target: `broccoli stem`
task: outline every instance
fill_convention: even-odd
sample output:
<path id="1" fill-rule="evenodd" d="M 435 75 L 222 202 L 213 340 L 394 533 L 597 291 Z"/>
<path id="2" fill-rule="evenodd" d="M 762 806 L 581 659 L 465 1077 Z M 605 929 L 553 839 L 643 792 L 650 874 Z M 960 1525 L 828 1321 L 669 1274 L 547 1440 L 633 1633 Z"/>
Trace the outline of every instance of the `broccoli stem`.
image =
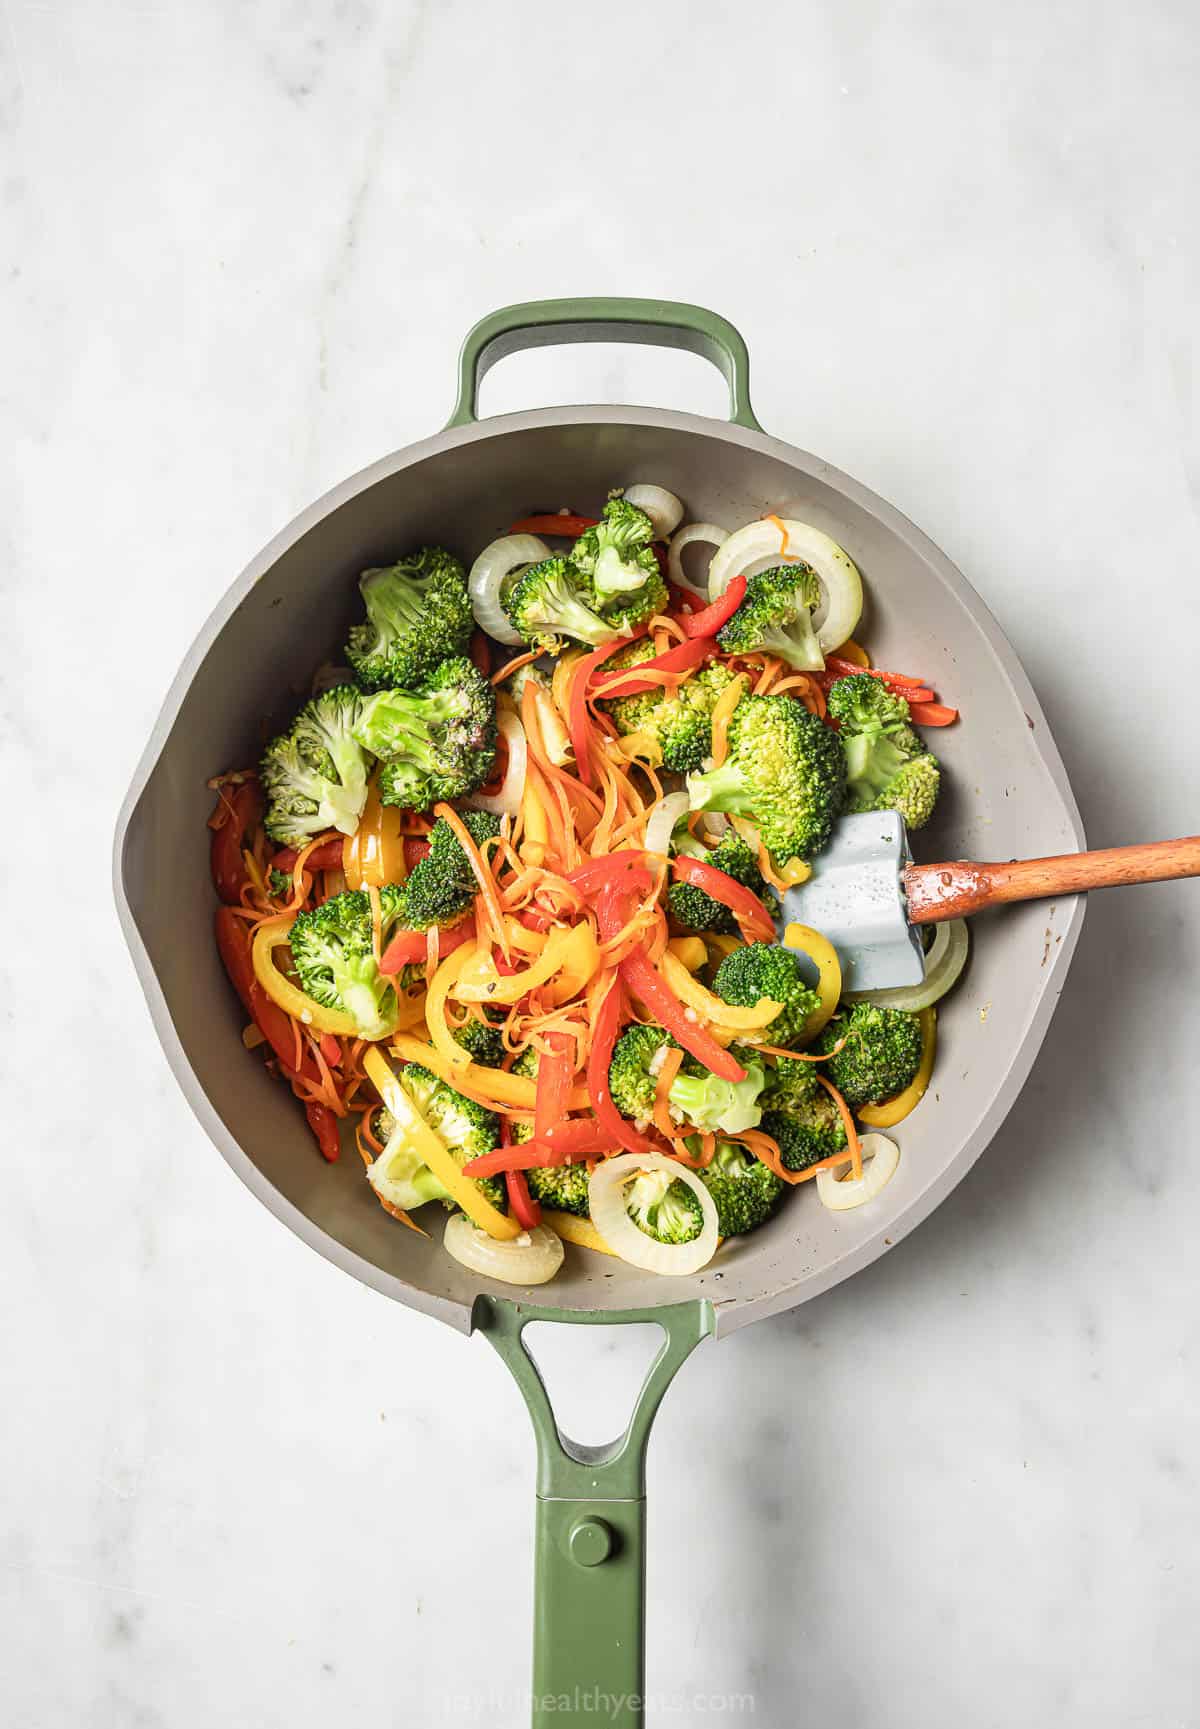
<path id="1" fill-rule="evenodd" d="M 687 787 L 691 809 L 741 814 L 748 807 L 750 792 L 745 775 L 732 760 L 727 760 L 724 764 L 705 773 L 692 774 L 687 777 Z"/>

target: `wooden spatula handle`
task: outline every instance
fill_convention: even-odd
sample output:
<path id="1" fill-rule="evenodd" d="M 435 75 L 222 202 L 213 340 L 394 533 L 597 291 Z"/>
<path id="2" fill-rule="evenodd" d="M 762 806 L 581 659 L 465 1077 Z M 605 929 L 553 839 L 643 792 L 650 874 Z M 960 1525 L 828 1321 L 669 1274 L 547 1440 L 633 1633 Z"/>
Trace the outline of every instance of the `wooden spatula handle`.
<path id="1" fill-rule="evenodd" d="M 908 866 L 903 874 L 910 922 L 937 922 L 970 915 L 990 906 L 1089 891 L 1100 888 L 1200 876 L 1200 835 L 1172 840 L 1008 863 L 980 863 L 964 861 Z"/>

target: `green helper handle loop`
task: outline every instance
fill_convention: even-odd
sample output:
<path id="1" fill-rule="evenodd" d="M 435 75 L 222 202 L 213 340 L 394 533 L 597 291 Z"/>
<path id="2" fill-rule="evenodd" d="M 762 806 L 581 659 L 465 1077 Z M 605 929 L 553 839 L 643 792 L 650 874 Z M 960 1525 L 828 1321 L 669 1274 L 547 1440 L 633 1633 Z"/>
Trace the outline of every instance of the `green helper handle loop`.
<path id="1" fill-rule="evenodd" d="M 458 398 L 448 427 L 472 424 L 476 421 L 479 382 L 494 363 L 508 355 L 533 347 L 584 342 L 620 342 L 676 348 L 700 354 L 723 372 L 730 389 L 730 421 L 756 431 L 762 430 L 752 411 L 749 393 L 749 357 L 744 339 L 729 321 L 709 309 L 686 303 L 645 299 L 592 297 L 530 302 L 503 308 L 481 319 L 466 336 L 460 356 Z"/>
<path id="2" fill-rule="evenodd" d="M 572 1312 L 481 1296 L 474 1303 L 473 1328 L 484 1332 L 517 1381 L 533 1422 L 538 1454 L 535 1551 L 535 1620 L 532 1701 L 532 1729 L 550 1729 L 565 1722 L 619 1729 L 641 1729 L 644 1724 L 645 1455 L 652 1422 L 671 1380 L 699 1342 L 715 1330 L 711 1304 L 697 1300 L 657 1309 L 614 1312 Z M 661 1325 L 665 1338 L 644 1382 L 624 1434 L 606 1447 L 586 1447 L 568 1440 L 559 1431 L 545 1386 L 520 1337 L 532 1320 L 600 1325 L 650 1323 Z"/>

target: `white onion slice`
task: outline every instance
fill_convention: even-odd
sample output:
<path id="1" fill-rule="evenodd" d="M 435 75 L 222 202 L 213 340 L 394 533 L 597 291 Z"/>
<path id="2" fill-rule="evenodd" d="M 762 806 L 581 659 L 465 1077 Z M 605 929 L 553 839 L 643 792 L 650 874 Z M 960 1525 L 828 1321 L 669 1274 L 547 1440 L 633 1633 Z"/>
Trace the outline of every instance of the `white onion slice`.
<path id="1" fill-rule="evenodd" d="M 956 983 L 964 967 L 969 950 L 969 937 L 967 923 L 960 918 L 937 924 L 933 942 L 925 959 L 925 978 L 920 985 L 846 994 L 844 1000 L 852 1002 L 868 1001 L 881 1006 L 915 1013 L 938 1002 Z"/>
<path id="2" fill-rule="evenodd" d="M 467 1268 L 484 1276 L 512 1285 L 529 1286 L 544 1284 L 555 1276 L 564 1259 L 563 1241 L 548 1227 L 541 1225 L 512 1239 L 495 1239 L 472 1224 L 463 1213 L 455 1213 L 447 1220 L 443 1245 L 451 1257 Z"/>
<path id="3" fill-rule="evenodd" d="M 709 1192 L 690 1169 L 660 1154 L 623 1154 L 599 1161 L 588 1183 L 589 1209 L 593 1223 L 616 1256 L 644 1270 L 671 1276 L 693 1274 L 709 1262 L 717 1247 L 719 1236 L 716 1207 Z M 630 1215 L 625 1204 L 625 1187 L 641 1172 L 664 1171 L 684 1182 L 694 1193 L 700 1205 L 703 1223 L 699 1235 L 685 1244 L 661 1244 L 641 1230 Z"/>
<path id="4" fill-rule="evenodd" d="M 539 537 L 529 534 L 512 534 L 498 538 L 484 548 L 473 563 L 468 578 L 468 587 L 476 621 L 485 632 L 498 642 L 517 647 L 523 640 L 502 609 L 500 595 L 502 585 L 513 572 L 526 565 L 543 561 L 551 556 L 548 546 Z"/>
<path id="5" fill-rule="evenodd" d="M 707 577 L 699 583 L 693 582 L 684 572 L 682 564 L 682 552 L 688 545 L 701 543 L 719 547 L 729 538 L 728 531 L 712 523 L 701 522 L 690 524 L 680 530 L 671 541 L 668 554 L 668 574 L 671 582 L 707 605 L 709 594 Z"/>
<path id="6" fill-rule="evenodd" d="M 644 843 L 646 850 L 665 855 L 669 852 L 671 835 L 676 825 L 688 813 L 690 800 L 686 791 L 679 791 L 667 795 L 654 809 L 646 825 Z"/>
<path id="7" fill-rule="evenodd" d="M 832 652 L 852 635 L 862 614 L 863 596 L 860 572 L 844 550 L 822 531 L 794 519 L 782 519 L 789 540 L 781 561 L 801 560 L 811 566 L 822 585 L 822 599 L 812 618 L 822 652 Z M 734 576 L 781 563 L 779 527 L 773 521 L 760 519 L 735 532 L 721 544 L 709 568 L 708 600 L 719 600 Z"/>
<path id="8" fill-rule="evenodd" d="M 504 778 L 498 791 L 494 794 L 474 793 L 469 802 L 474 806 L 500 816 L 506 815 L 515 816 L 519 810 L 525 786 L 527 767 L 527 745 L 526 736 L 520 718 L 505 704 L 497 710 L 497 727 L 507 746 L 507 760 Z"/>
<path id="9" fill-rule="evenodd" d="M 838 1211 L 855 1208 L 876 1197 L 895 1174 L 900 1158 L 900 1149 L 896 1142 L 881 1134 L 872 1132 L 862 1136 L 860 1140 L 863 1163 L 863 1175 L 857 1179 L 846 1177 L 839 1181 L 837 1171 L 830 1169 L 817 1171 L 816 1184 L 819 1199 L 828 1209 Z"/>
<path id="10" fill-rule="evenodd" d="M 677 496 L 663 488 L 652 484 L 636 484 L 625 489 L 624 498 L 630 504 L 642 510 L 650 518 L 656 539 L 668 539 L 678 526 L 683 517 L 683 505 Z"/>

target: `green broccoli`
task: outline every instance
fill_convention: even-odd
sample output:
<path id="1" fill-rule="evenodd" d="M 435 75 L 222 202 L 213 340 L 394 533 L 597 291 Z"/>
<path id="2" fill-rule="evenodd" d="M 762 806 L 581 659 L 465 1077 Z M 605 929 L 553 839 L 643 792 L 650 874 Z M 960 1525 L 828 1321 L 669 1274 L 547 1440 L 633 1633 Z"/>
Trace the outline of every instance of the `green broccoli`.
<path id="1" fill-rule="evenodd" d="M 718 698 L 734 676 L 722 662 L 713 662 L 688 677 L 671 693 L 660 687 L 639 694 L 602 700 L 599 706 L 610 714 L 622 737 L 644 732 L 658 743 L 664 766 L 681 775 L 699 769 L 711 751 L 711 714 Z M 641 639 L 615 652 L 604 664 L 605 673 L 634 667 L 655 656 L 655 647 L 649 639 Z"/>
<path id="2" fill-rule="evenodd" d="M 355 833 L 367 798 L 367 756 L 353 735 L 363 699 L 352 685 L 333 687 L 304 704 L 287 732 L 279 735 L 266 747 L 258 772 L 267 800 L 265 832 L 277 842 L 299 848 L 327 828 L 335 827 L 345 834 Z"/>
<path id="3" fill-rule="evenodd" d="M 648 1236 L 659 1242 L 670 1244 L 686 1243 L 699 1235 L 703 1227 L 703 1216 L 699 1201 L 687 1184 L 672 1176 L 668 1170 L 640 1171 L 625 1190 L 625 1207 L 636 1225 Z"/>
<path id="4" fill-rule="evenodd" d="M 282 871 L 273 866 L 269 869 L 267 888 L 272 899 L 290 900 L 293 892 L 293 875 L 291 871 Z"/>
<path id="5" fill-rule="evenodd" d="M 779 1143 L 783 1165 L 790 1170 L 801 1170 L 835 1155 L 847 1146 L 847 1136 L 841 1116 L 829 1094 L 818 1084 L 814 1064 L 797 1060 L 779 1059 L 768 1075 L 762 1099 L 763 1110 L 762 1129 Z"/>
<path id="6" fill-rule="evenodd" d="M 465 854 L 450 824 L 440 817 L 429 832 L 429 851 L 416 862 L 404 885 L 400 922 L 405 929 L 426 930 L 434 925 L 445 928 L 458 922 L 471 909 L 477 890 L 475 880 Z M 459 813 L 461 820 L 477 846 L 482 847 L 500 834 L 500 819 L 491 813 L 477 810 L 464 810 Z"/>
<path id="7" fill-rule="evenodd" d="M 568 559 L 554 557 L 524 568 L 502 595 L 502 607 L 517 631 L 530 646 L 550 654 L 558 654 L 564 646 L 564 638 L 572 638 L 595 647 L 619 634 L 618 626 L 601 616 L 592 603 L 594 598 L 587 580 Z"/>
<path id="8" fill-rule="evenodd" d="M 354 735 L 363 748 L 380 758 L 379 789 L 382 803 L 420 810 L 439 800 L 464 796 L 485 782 L 494 761 L 496 736 L 495 691 L 469 659 L 461 657 L 443 661 L 416 690 L 386 689 L 364 699 Z"/>
<path id="9" fill-rule="evenodd" d="M 408 1063 L 399 1071 L 398 1080 L 428 1127 L 434 1131 L 461 1166 L 497 1147 L 499 1122 L 495 1114 L 462 1095 L 422 1065 Z M 378 1118 L 376 1131 L 385 1141 L 384 1149 L 366 1173 L 373 1187 L 389 1203 L 409 1212 L 432 1200 L 441 1200 L 451 1211 L 456 1207 L 448 1192 L 411 1145 L 405 1131 L 386 1110 Z M 494 1177 L 479 1180 L 478 1188 L 496 1207 L 504 1208 L 506 1191 L 502 1179 Z"/>
<path id="10" fill-rule="evenodd" d="M 767 1077 L 761 1055 L 743 1048 L 734 1053 L 747 1071 L 744 1081 L 733 1083 L 714 1075 L 691 1056 L 686 1056 L 668 1092 L 668 1108 L 673 1120 L 701 1132 L 734 1134 L 757 1126 L 761 1115 L 757 1100 Z M 658 1077 L 666 1051 L 677 1043 L 660 1025 L 635 1023 L 626 1029 L 614 1048 L 609 1074 L 610 1095 L 619 1113 L 639 1123 L 648 1122 L 653 1112 Z"/>
<path id="11" fill-rule="evenodd" d="M 782 864 L 796 856 L 809 858 L 826 843 L 843 802 L 846 770 L 845 754 L 837 735 L 788 695 L 743 696 L 731 716 L 726 763 L 704 774 L 689 774 L 686 784 L 692 809 L 722 811 L 747 817 L 754 821 L 773 859 Z"/>
<path id="12" fill-rule="evenodd" d="M 719 1140 L 712 1161 L 696 1173 L 712 1197 L 716 1207 L 719 1234 L 723 1237 L 747 1233 L 756 1229 L 774 1212 L 786 1188 L 782 1179 L 739 1144 Z M 689 1142 L 689 1150 L 698 1151 L 698 1147 Z"/>
<path id="13" fill-rule="evenodd" d="M 482 1066 L 499 1067 L 505 1059 L 506 1051 L 500 1027 L 486 1020 L 471 1018 L 454 1030 L 453 1038 L 468 1054 L 473 1062 Z"/>
<path id="14" fill-rule="evenodd" d="M 672 851 L 677 854 L 692 857 L 722 872 L 757 895 L 773 918 L 778 915 L 779 903 L 760 873 L 754 851 L 731 827 L 715 848 L 709 849 L 691 835 L 684 824 L 672 835 Z M 670 914 L 682 928 L 690 932 L 708 931 L 723 934 L 737 934 L 739 927 L 731 910 L 698 886 L 685 882 L 675 882 L 669 888 L 668 903 Z"/>
<path id="15" fill-rule="evenodd" d="M 778 657 L 798 671 L 820 671 L 825 665 L 811 617 L 822 596 L 817 575 L 807 563 L 796 561 L 760 571 L 747 579 L 746 593 L 737 609 L 719 631 L 717 641 L 725 652 L 736 654 L 764 651 Z"/>
<path id="16" fill-rule="evenodd" d="M 654 569 L 648 573 L 642 587 L 604 602 L 599 610 L 613 634 L 625 634 L 633 631 L 652 617 L 665 612 L 669 603 L 669 591 L 654 559 Z M 648 558 L 653 560 L 653 554 L 646 554 Z"/>
<path id="17" fill-rule="evenodd" d="M 780 1011 L 759 1036 L 760 1042 L 789 1048 L 803 1036 L 806 1024 L 819 1002 L 818 994 L 806 982 L 799 958 L 794 951 L 782 945 L 757 942 L 734 950 L 722 960 L 715 977 L 714 988 L 716 995 L 732 1006 L 752 1008 L 765 998 L 781 1004 Z"/>
<path id="18" fill-rule="evenodd" d="M 454 556 L 440 547 L 425 547 L 390 566 L 364 571 L 358 583 L 367 611 L 367 620 L 351 627 L 344 653 L 360 687 L 368 691 L 389 687 L 409 687 L 423 682 L 443 659 L 464 653 L 474 628 L 474 618 L 463 567 Z"/>
<path id="19" fill-rule="evenodd" d="M 655 534 L 649 515 L 616 494 L 605 503 L 600 522 L 588 529 L 576 540 L 571 561 L 588 581 L 598 602 L 603 605 L 643 588 L 650 577 L 659 575 L 658 561 L 650 546 Z"/>
<path id="20" fill-rule="evenodd" d="M 837 721 L 847 763 L 847 810 L 856 813 L 879 810 L 898 810 L 909 828 L 920 829 L 930 820 L 940 791 L 940 765 L 909 723 L 910 710 L 907 701 L 866 672 L 835 680 L 828 693 L 828 714 Z"/>
<path id="21" fill-rule="evenodd" d="M 922 1053 L 922 1039 L 917 1015 L 864 1002 L 839 1012 L 825 1027 L 812 1048 L 829 1053 L 844 1035 L 847 1044 L 839 1053 L 830 1056 L 826 1066 L 827 1075 L 851 1106 L 882 1102 L 905 1090 L 916 1076 Z"/>
<path id="22" fill-rule="evenodd" d="M 366 890 L 346 890 L 315 908 L 298 913 L 289 933 L 289 945 L 303 991 L 319 1004 L 352 1015 L 360 1037 L 379 1041 L 395 1029 L 398 1007 L 393 981 L 380 974 L 373 949 L 371 903 Z M 398 922 L 403 890 L 395 885 L 385 885 L 380 891 L 382 941 L 384 945 Z"/>

